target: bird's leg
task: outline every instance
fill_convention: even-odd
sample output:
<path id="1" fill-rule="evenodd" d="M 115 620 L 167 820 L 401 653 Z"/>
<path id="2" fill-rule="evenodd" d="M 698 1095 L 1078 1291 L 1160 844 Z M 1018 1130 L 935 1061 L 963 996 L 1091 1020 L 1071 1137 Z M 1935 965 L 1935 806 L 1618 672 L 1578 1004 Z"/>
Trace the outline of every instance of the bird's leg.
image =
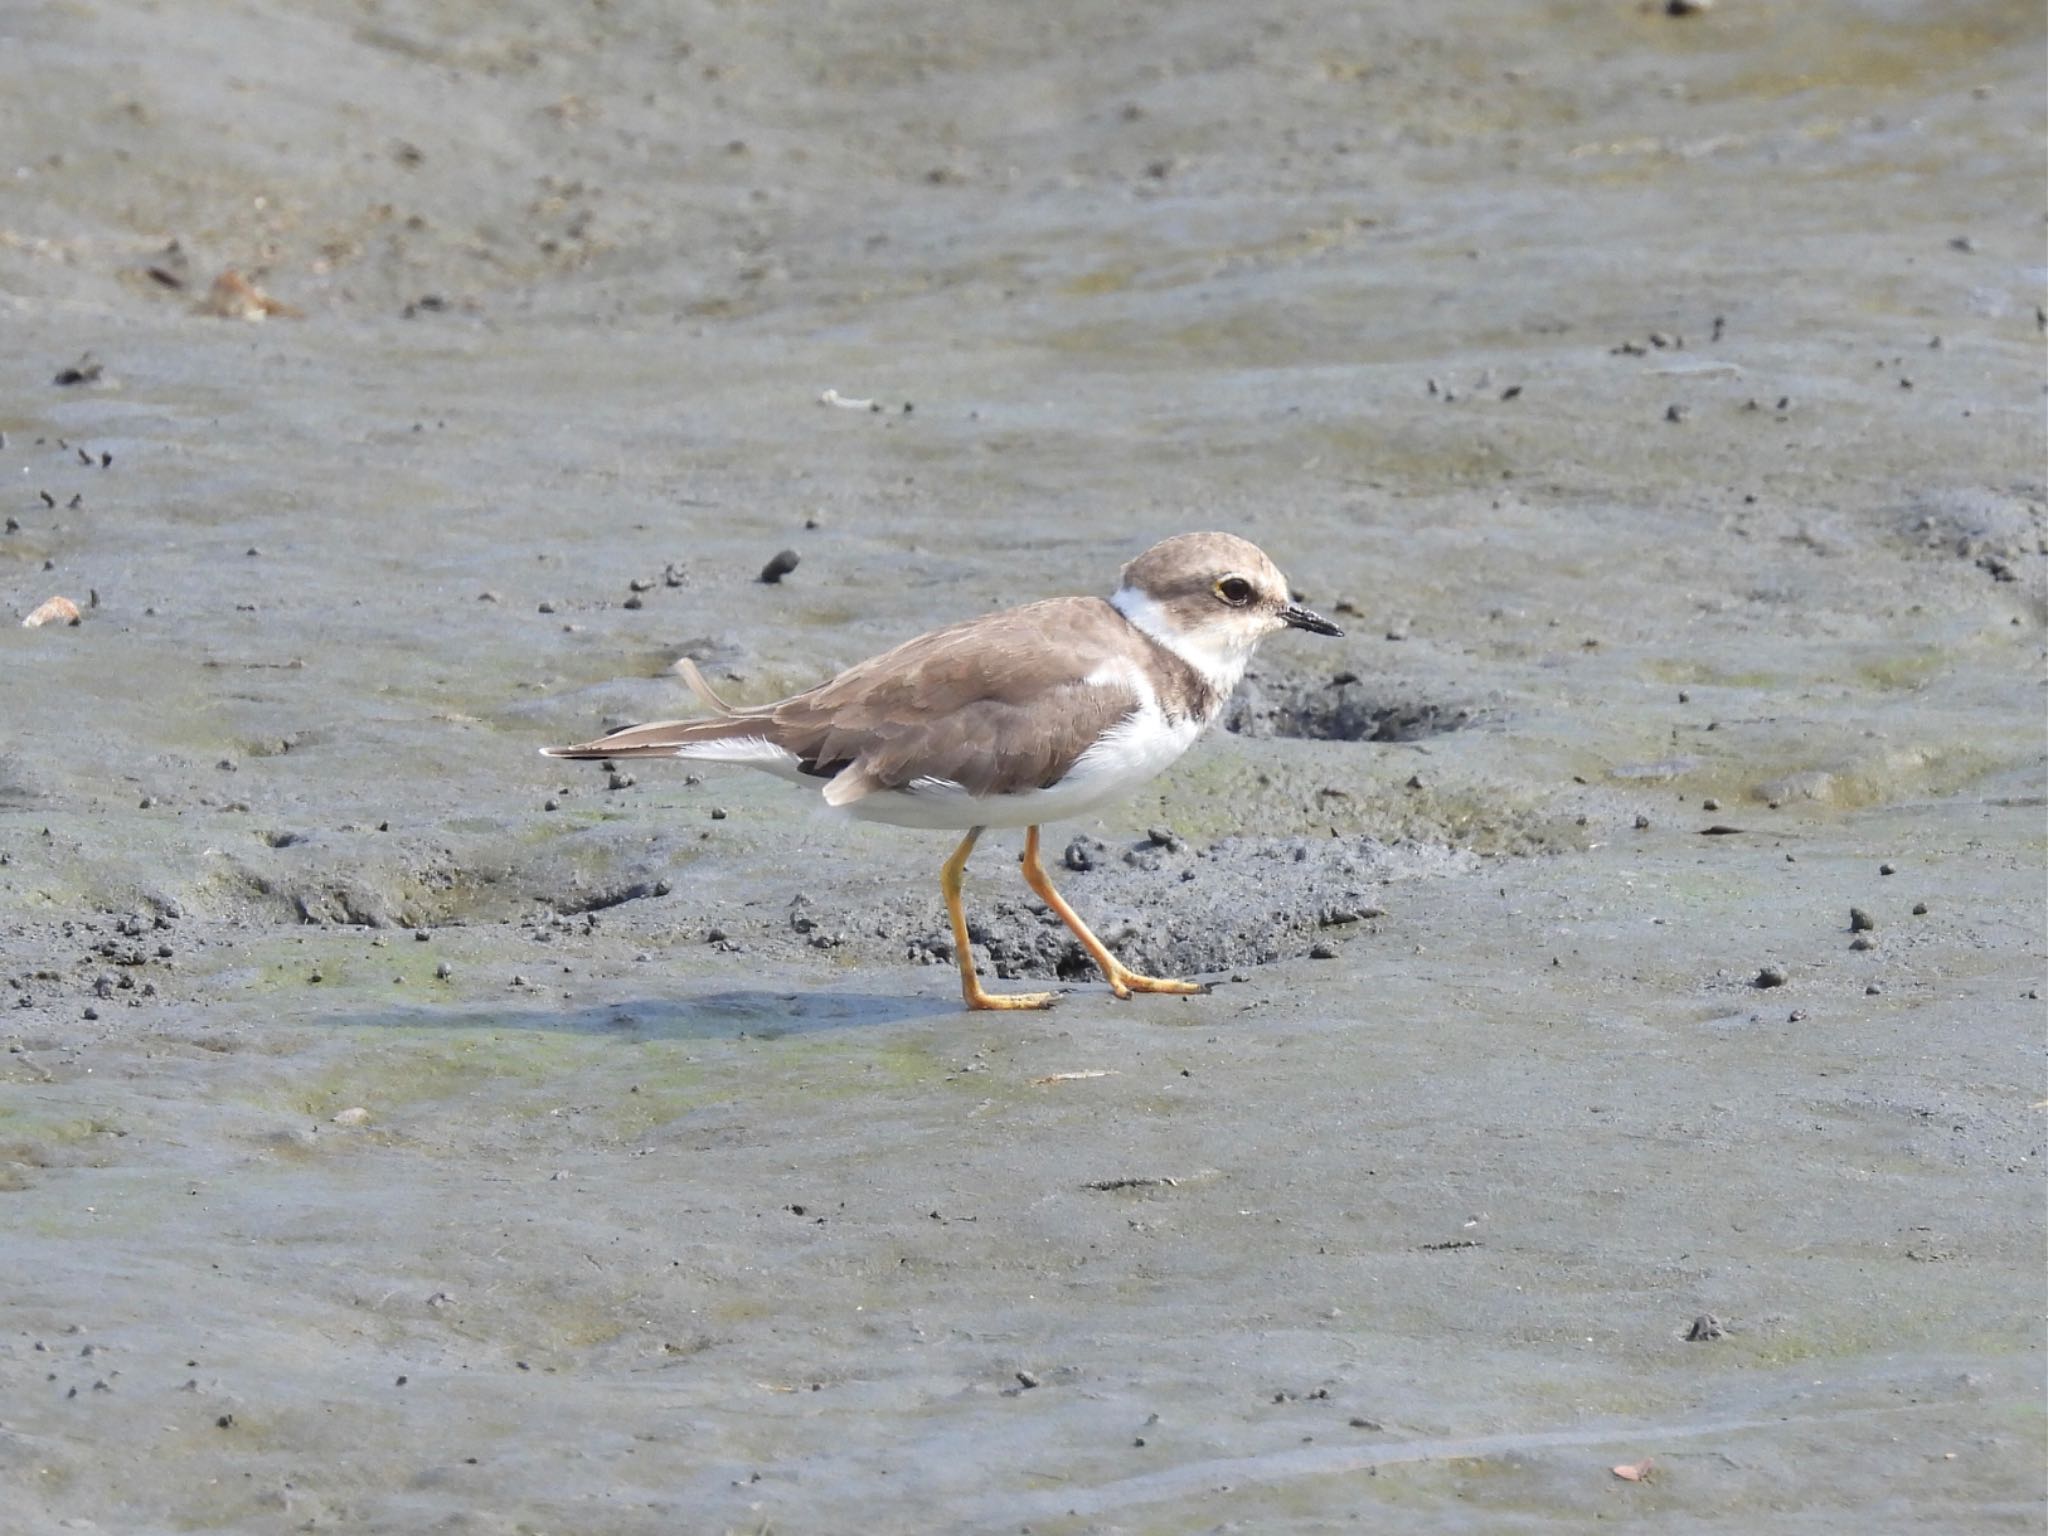
<path id="1" fill-rule="evenodd" d="M 1074 933 L 1103 972 L 1115 996 L 1126 999 L 1134 991 L 1187 995 L 1200 994 L 1210 990 L 1203 984 L 1181 980 L 1155 978 L 1141 975 L 1124 966 L 1089 928 L 1052 885 L 1039 857 L 1039 827 L 1033 826 L 1027 830 L 1023 861 L 1023 874 L 1028 885 Z"/>
<path id="2" fill-rule="evenodd" d="M 942 888 L 955 944 L 956 961 L 960 972 L 963 996 L 969 1009 L 994 1010 L 1043 1009 L 1057 1001 L 1058 993 L 991 994 L 982 988 L 974 965 L 962 899 L 963 876 L 968 859 L 984 829 L 977 827 L 970 830 L 942 868 Z"/>

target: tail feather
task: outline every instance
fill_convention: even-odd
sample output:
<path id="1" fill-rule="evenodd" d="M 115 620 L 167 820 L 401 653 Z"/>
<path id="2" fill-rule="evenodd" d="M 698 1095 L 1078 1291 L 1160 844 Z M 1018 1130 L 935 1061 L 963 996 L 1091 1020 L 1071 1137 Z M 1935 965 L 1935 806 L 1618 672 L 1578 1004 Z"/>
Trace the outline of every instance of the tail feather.
<path id="1" fill-rule="evenodd" d="M 759 711 L 743 710 L 729 704 L 714 691 L 694 660 L 686 656 L 677 659 L 673 665 L 673 670 L 700 702 L 720 716 L 730 718 L 746 713 L 755 713 Z"/>
<path id="2" fill-rule="evenodd" d="M 631 726 L 590 741 L 569 746 L 542 748 L 543 756 L 570 759 L 678 757 L 774 758 L 787 752 L 773 737 L 773 722 L 732 713 L 712 719 L 655 722 Z"/>

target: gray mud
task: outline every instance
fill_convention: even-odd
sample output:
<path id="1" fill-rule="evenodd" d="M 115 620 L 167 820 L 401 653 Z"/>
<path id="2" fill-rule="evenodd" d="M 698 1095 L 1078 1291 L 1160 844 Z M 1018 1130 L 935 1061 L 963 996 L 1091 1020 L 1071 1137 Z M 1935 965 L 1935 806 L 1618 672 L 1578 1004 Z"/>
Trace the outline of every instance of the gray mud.
<path id="1" fill-rule="evenodd" d="M 2043 17 L 2016 3 L 1265 7 L 284 6 L 114 4 L 0 8 L 1 600 L 16 615 L 64 594 L 81 625 L 1 629 L 0 1528 L 20 1532 L 1579 1531 L 1604 1518 L 1674 1531 L 2041 1530 L 2044 806 Z M 1049 1014 L 963 1016 L 937 897 L 944 838 L 832 821 L 768 778 L 545 762 L 536 747 L 691 707 L 668 667 L 686 653 L 740 700 L 773 698 L 938 622 L 1051 593 L 1100 590 L 1151 539 L 1206 526 L 1256 538 L 1348 638 L 1273 640 L 1223 731 L 1125 807 L 1048 833 L 1055 879 L 1134 965 L 1215 979 L 1207 996 L 1114 1001 L 1021 885 L 1013 836 L 985 840 L 967 887 L 989 969 L 1070 992 Z M 228 268 L 289 309 L 255 324 L 204 312 Z"/>

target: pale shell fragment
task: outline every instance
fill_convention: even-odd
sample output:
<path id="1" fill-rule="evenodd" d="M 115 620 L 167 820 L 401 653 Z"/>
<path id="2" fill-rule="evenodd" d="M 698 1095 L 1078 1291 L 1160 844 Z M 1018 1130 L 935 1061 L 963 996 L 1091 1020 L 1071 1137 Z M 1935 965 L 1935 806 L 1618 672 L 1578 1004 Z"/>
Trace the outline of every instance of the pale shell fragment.
<path id="1" fill-rule="evenodd" d="M 70 599 L 61 595 L 50 598 L 36 608 L 22 620 L 22 626 L 28 628 L 38 628 L 46 625 L 60 623 L 71 626 L 80 624 L 82 615 L 77 604 Z"/>

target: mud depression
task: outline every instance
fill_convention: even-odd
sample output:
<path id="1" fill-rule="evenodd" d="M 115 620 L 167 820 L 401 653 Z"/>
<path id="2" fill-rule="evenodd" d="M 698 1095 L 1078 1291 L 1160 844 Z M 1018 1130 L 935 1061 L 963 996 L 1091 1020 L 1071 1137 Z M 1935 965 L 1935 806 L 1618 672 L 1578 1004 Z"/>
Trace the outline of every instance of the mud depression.
<path id="1" fill-rule="evenodd" d="M 2044 757 L 2042 18 L 2036 5 L 1966 3 L 1168 7 L 283 6 L 215 13 L 110 3 L 0 15 L 1 596 L 15 619 L 62 595 L 82 622 L 1 627 L 0 852 L 0 1502 L 11 1530 L 770 1531 L 883 1530 L 1580 1530 L 1600 1516 L 1675 1530 L 2036 1530 L 2040 1522 Z M 829 820 L 782 782 L 681 764 L 550 764 L 535 749 L 691 708 L 669 665 L 688 654 L 737 702 L 772 699 L 935 624 L 1050 594 L 1109 591 L 1120 563 L 1163 534 L 1211 527 L 1254 538 L 1348 638 L 1264 648 L 1224 728 L 1128 806 L 1047 832 L 1054 879 L 1128 963 L 1218 978 L 1209 996 L 1114 1001 L 1017 876 L 1014 834 L 983 843 L 966 894 L 988 974 L 1074 984 L 1047 1015 L 963 1016 L 936 881 L 948 838 Z"/>

